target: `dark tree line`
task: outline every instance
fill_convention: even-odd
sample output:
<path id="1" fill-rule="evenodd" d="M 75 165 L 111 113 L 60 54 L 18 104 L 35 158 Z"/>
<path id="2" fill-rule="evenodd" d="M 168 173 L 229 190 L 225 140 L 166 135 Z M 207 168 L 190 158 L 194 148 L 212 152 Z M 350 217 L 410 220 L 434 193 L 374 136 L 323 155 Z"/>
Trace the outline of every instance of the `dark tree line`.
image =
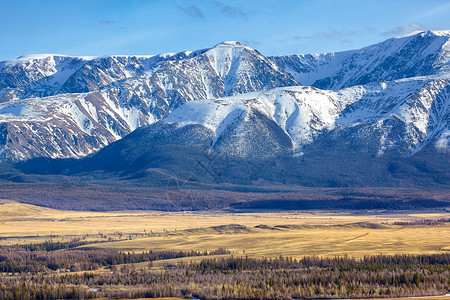
<path id="1" fill-rule="evenodd" d="M 13 249 L 31 251 L 52 251 L 65 249 L 69 249 L 95 242 L 98 243 L 103 241 L 88 241 L 84 239 L 80 238 L 74 238 L 68 241 L 59 241 L 51 239 L 40 243 L 32 243 L 20 245 L 19 244 L 7 247 L 9 249 Z"/>
<path id="2" fill-rule="evenodd" d="M 328 298 L 361 298 L 436 295 L 448 293 L 450 286 L 450 254 L 421 255 L 367 256 L 360 259 L 345 257 L 324 258 L 314 257 L 306 257 L 299 259 L 281 257 L 271 258 L 227 257 L 218 259 L 206 258 L 198 262 L 180 263 L 161 269 L 153 269 L 151 263 L 137 270 L 132 263 L 207 254 L 224 254 L 229 252 L 221 249 L 208 253 L 199 252 L 153 251 L 141 253 L 128 253 L 111 250 L 60 250 L 51 252 L 18 250 L 7 252 L 8 248 L 1 248 L 1 266 L 15 261 L 14 272 L 4 273 L 0 276 L 0 299 L 80 299 L 106 297 L 112 298 L 171 297 L 197 297 L 201 299 L 301 299 Z M 78 263 L 83 272 L 62 272 L 53 270 L 71 265 Z M 22 270 L 18 267 L 24 264 L 29 266 Z M 103 265 L 109 269 L 96 270 Z"/>
<path id="3" fill-rule="evenodd" d="M 177 258 L 192 256 L 199 256 L 219 254 L 227 254 L 230 252 L 222 248 L 211 252 L 192 251 L 145 251 L 141 253 L 125 252 L 109 249 L 63 250 L 54 251 L 28 250 L 16 247 L 0 247 L 0 273 L 29 273 L 36 274 L 44 272 L 49 273 L 56 270 L 77 272 L 75 271 L 95 270 L 101 267 L 122 264 L 126 264 Z"/>
<path id="4" fill-rule="evenodd" d="M 431 219 L 426 219 L 413 221 L 407 222 L 394 222 L 393 225 L 407 226 L 420 225 L 428 225 L 426 226 L 433 225 L 437 225 L 450 222 L 450 218 L 443 218 L 435 220 Z"/>

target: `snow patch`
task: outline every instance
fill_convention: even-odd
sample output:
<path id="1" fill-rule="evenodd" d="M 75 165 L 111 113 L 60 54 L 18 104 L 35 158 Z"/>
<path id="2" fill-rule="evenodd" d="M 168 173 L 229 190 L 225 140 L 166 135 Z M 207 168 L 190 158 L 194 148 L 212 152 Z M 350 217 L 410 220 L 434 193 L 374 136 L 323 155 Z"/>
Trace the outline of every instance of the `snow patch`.
<path id="1" fill-rule="evenodd" d="M 393 38 L 400 39 L 409 37 L 423 33 L 427 32 L 426 31 L 420 30 L 415 30 L 417 31 L 413 31 L 399 36 L 397 36 Z"/>
<path id="2" fill-rule="evenodd" d="M 435 145 L 438 150 L 443 151 L 449 151 L 450 149 L 450 130 L 447 130 L 439 137 Z"/>

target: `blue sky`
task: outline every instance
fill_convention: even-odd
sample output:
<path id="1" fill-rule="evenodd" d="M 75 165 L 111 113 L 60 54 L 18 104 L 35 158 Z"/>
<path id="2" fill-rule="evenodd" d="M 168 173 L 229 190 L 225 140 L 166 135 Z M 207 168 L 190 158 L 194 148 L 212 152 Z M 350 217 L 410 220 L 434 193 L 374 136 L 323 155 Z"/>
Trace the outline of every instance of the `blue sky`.
<path id="1" fill-rule="evenodd" d="M 258 50 L 265 55 L 328 52 L 359 48 L 416 30 L 450 30 L 450 2 L 439 0 L 299 0 L 218 1 L 210 0 L 58 0 L 0 0 L 1 13 L 0 22 L 0 60 L 13 59 L 25 54 L 50 53 L 74 55 L 151 54 L 208 48 L 224 40 L 235 40 L 240 41 Z"/>

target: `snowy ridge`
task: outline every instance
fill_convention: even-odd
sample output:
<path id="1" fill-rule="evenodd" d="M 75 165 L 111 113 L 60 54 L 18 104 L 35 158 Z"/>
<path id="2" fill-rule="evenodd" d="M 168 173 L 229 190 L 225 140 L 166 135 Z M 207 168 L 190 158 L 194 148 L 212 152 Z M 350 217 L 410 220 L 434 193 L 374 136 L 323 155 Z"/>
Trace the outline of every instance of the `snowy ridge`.
<path id="1" fill-rule="evenodd" d="M 61 157 L 80 157 L 93 152 L 110 143 L 123 137 L 137 128 L 156 122 L 184 103 L 193 100 L 219 97 L 298 84 L 287 73 L 279 71 L 275 64 L 252 49 L 235 42 L 217 44 L 214 48 L 150 56 L 111 56 L 87 58 L 70 56 L 40 55 L 25 56 L 18 60 L 0 63 L 0 120 L 3 124 L 5 139 L 0 147 L 4 156 L 14 160 L 40 156 Z M 58 142 L 47 151 L 45 141 L 34 137 L 37 131 L 32 131 L 27 124 L 33 122 L 33 128 L 39 128 L 49 135 L 57 129 Z M 22 143 L 14 142 L 20 140 L 29 140 L 41 147 L 24 147 Z M 24 129 L 17 130 L 21 123 Z"/>
<path id="2" fill-rule="evenodd" d="M 441 150 L 447 150 L 450 109 L 448 93 L 450 89 L 450 80 L 439 80 L 411 79 L 352 87 L 337 91 L 325 91 L 310 87 L 297 87 L 279 88 L 265 92 L 253 93 L 219 99 L 187 102 L 163 120 L 168 123 L 176 123 L 180 126 L 195 124 L 202 125 L 215 133 L 214 141 L 226 138 L 227 127 L 233 127 L 245 117 L 257 111 L 276 123 L 291 139 L 294 153 L 301 153 L 304 147 L 319 137 L 332 131 L 352 130 L 355 125 L 372 127 L 375 131 L 359 138 L 376 140 L 377 147 L 376 152 L 379 156 L 391 149 L 409 155 L 419 150 L 424 145 L 436 137 Z M 392 133 L 404 127 L 400 135 Z"/>
<path id="3" fill-rule="evenodd" d="M 388 149 L 398 147 L 399 141 L 394 142 L 386 138 L 386 134 L 394 130 L 391 125 L 386 125 L 388 120 L 400 122 L 405 128 L 400 137 L 404 144 L 402 152 L 406 154 L 414 153 L 421 149 L 425 144 L 434 139 L 442 140 L 443 136 L 449 127 L 448 118 L 450 113 L 449 108 L 448 91 L 450 83 L 449 79 L 409 79 L 364 86 L 364 93 L 360 99 L 347 107 L 336 121 L 336 125 L 351 126 L 355 124 L 372 124 L 380 127 L 384 134 L 380 141 L 380 156 Z M 445 150 L 445 146 L 441 146 L 441 150 Z"/>
<path id="4" fill-rule="evenodd" d="M 265 115 L 276 123 L 292 140 L 295 149 L 300 150 L 302 146 L 311 142 L 316 135 L 325 130 L 331 129 L 334 125 L 334 120 L 338 117 L 343 105 L 339 100 L 338 93 L 331 91 L 323 91 L 310 87 L 290 87 L 288 88 L 279 88 L 265 92 L 253 93 L 214 100 L 208 100 L 188 102 L 163 120 L 169 123 L 177 123 L 183 126 L 190 124 L 197 124 L 202 125 L 215 132 L 215 140 L 219 139 L 222 133 L 226 132 L 226 128 L 233 125 L 243 115 L 249 114 L 256 110 Z"/>
<path id="5" fill-rule="evenodd" d="M 271 57 L 273 61 L 293 75 L 296 80 L 302 84 L 309 85 L 324 89 L 331 89 L 335 90 L 350 86 L 367 84 L 371 82 L 380 82 L 420 76 L 425 76 L 448 73 L 448 66 L 450 61 L 449 48 L 450 31 L 423 31 L 418 33 L 396 38 L 389 39 L 381 43 L 369 46 L 361 49 L 335 53 L 294 55 Z"/>
<path id="6" fill-rule="evenodd" d="M 98 58 L 97 56 L 75 56 L 60 54 L 28 54 L 18 57 L 17 59 L 11 60 L 6 61 L 5 63 L 9 65 L 12 65 L 21 63 L 25 61 L 40 60 L 44 60 L 50 58 L 60 57 L 69 58 L 75 59 L 90 60 Z"/>
<path id="7" fill-rule="evenodd" d="M 220 43 L 209 49 L 145 56 L 124 56 L 78 57 L 62 55 L 32 55 L 0 63 L 0 159 L 19 160 L 45 156 L 55 158 L 82 157 L 122 138 L 140 127 L 160 122 L 182 128 L 195 124 L 214 134 L 210 150 L 255 159 L 289 153 L 301 156 L 309 145 L 329 139 L 336 143 L 350 143 L 378 156 L 393 152 L 408 155 L 415 153 L 432 141 L 440 152 L 449 150 L 449 134 L 450 31 L 427 31 L 393 39 L 361 49 L 337 53 L 297 55 L 266 58 L 254 49 L 233 41 Z M 299 86 L 299 82 L 313 86 Z"/>
<path id="8" fill-rule="evenodd" d="M 8 97 L 2 97 L 0 100 L 21 99 L 36 96 L 40 97 L 61 94 L 68 92 L 86 92 L 93 91 L 111 83 L 139 75 L 143 72 L 152 70 L 160 61 L 184 59 L 198 55 L 202 50 L 197 51 L 187 51 L 179 53 L 169 53 L 157 55 L 137 55 L 133 56 L 127 55 L 93 56 L 74 56 L 54 54 L 34 54 L 21 56 L 17 59 L 0 62 L 0 89 L 8 89 Z"/>

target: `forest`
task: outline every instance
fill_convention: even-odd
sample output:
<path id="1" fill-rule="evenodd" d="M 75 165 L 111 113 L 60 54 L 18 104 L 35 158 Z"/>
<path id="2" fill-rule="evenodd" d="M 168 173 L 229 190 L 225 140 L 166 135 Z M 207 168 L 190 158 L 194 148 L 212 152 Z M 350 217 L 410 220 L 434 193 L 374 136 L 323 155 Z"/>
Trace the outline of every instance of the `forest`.
<path id="1" fill-rule="evenodd" d="M 366 298 L 409 296 L 438 295 L 448 293 L 450 286 L 450 253 L 426 255 L 400 255 L 390 256 L 384 255 L 368 256 L 358 259 L 346 256 L 330 258 L 311 256 L 298 259 L 287 257 L 258 258 L 243 256 L 235 256 L 226 249 L 218 249 L 210 252 L 156 251 L 149 251 L 138 253 L 106 249 L 91 249 L 79 250 L 70 247 L 78 243 L 51 246 L 52 242 L 47 242 L 42 245 L 0 246 L 0 299 L 49 299 L 130 298 L 177 297 L 207 299 L 280 299 Z M 199 257 L 191 261 L 182 261 L 159 268 L 154 267 L 153 263 L 157 261 L 184 257 Z"/>

